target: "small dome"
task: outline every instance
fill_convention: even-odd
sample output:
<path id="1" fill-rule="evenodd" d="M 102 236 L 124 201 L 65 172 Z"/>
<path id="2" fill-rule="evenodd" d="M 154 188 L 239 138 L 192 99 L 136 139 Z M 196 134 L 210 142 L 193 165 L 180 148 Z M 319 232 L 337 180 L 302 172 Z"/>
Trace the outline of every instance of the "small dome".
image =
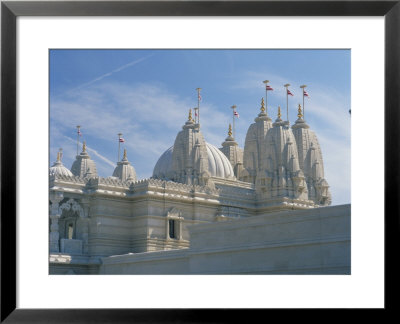
<path id="1" fill-rule="evenodd" d="M 232 166 L 230 162 L 224 154 L 219 149 L 212 145 L 206 142 L 206 146 L 208 158 L 208 170 L 212 177 L 229 178 L 234 178 L 234 172 Z M 173 146 L 168 149 L 161 155 L 154 168 L 153 177 L 162 178 L 168 177 L 168 173 L 172 171 L 172 164 Z"/>
<path id="2" fill-rule="evenodd" d="M 76 160 L 73 163 L 71 169 L 72 174 L 78 177 L 84 178 L 86 177 L 90 178 L 93 177 L 97 177 L 97 170 L 96 165 L 94 161 L 90 159 L 90 157 L 86 151 L 86 144 L 87 143 L 83 142 L 82 151 L 79 155 L 76 156 Z"/>
<path id="3" fill-rule="evenodd" d="M 64 176 L 68 176 L 72 177 L 73 175 L 71 171 L 62 164 L 61 159 L 61 154 L 62 153 L 58 152 L 56 162 L 50 167 L 49 171 L 49 175 L 52 176 L 59 175 Z"/>
<path id="4" fill-rule="evenodd" d="M 120 180 L 125 181 L 129 180 L 130 181 L 136 181 L 136 173 L 134 168 L 127 159 L 126 150 L 125 148 L 123 158 L 120 162 L 118 162 L 116 167 L 113 173 L 113 177 L 119 178 Z"/>

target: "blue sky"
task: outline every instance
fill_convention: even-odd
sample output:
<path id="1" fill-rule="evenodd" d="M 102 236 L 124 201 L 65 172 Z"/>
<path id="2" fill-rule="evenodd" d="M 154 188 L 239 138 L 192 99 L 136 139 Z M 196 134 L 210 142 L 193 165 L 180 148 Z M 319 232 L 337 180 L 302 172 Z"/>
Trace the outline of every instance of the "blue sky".
<path id="1" fill-rule="evenodd" d="M 174 143 L 175 137 L 187 119 L 189 109 L 197 106 L 197 87 L 201 87 L 202 100 L 200 105 L 201 129 L 207 142 L 219 147 L 227 135 L 228 124 L 232 122 L 232 105 L 236 104 L 240 117 L 236 122 L 236 141 L 243 147 L 247 129 L 259 112 L 261 98 L 265 96 L 265 89 L 262 81 L 268 79 L 274 91 L 268 92 L 268 112 L 272 119 L 276 117 L 279 104 L 286 119 L 286 98 L 283 85 L 289 83 L 294 97 L 289 97 L 289 119 L 292 124 L 297 116 L 297 106 L 302 100 L 300 85 L 306 84 L 310 99 L 305 99 L 305 109 L 306 121 L 318 135 L 324 159 L 325 177 L 330 185 L 334 204 L 350 203 L 350 122 L 350 50 L 50 50 L 50 164 L 54 162 L 59 148 L 63 148 L 63 163 L 70 169 L 76 154 L 76 125 L 81 125 L 82 139 L 86 141 L 89 154 L 96 163 L 99 175 L 104 177 L 112 175 L 118 156 L 118 132 L 123 133 L 129 161 L 134 165 L 139 179 L 150 177 L 159 156 Z"/>

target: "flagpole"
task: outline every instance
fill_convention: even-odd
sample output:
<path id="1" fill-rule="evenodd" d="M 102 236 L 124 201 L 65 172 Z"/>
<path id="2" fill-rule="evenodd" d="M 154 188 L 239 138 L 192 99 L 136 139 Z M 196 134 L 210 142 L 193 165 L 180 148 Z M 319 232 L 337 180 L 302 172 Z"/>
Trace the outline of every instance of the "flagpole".
<path id="1" fill-rule="evenodd" d="M 287 105 L 287 121 L 289 121 L 288 112 L 288 86 L 290 86 L 290 84 L 285 84 L 284 86 L 286 90 Z"/>
<path id="2" fill-rule="evenodd" d="M 233 116 L 232 114 L 233 120 L 233 136 L 235 139 L 235 108 L 238 106 L 234 105 L 232 107 L 231 105 Z"/>
<path id="3" fill-rule="evenodd" d="M 77 155 L 79 155 L 79 143 L 80 131 L 80 127 L 82 126 L 78 125 L 76 126 L 77 128 Z"/>
<path id="4" fill-rule="evenodd" d="M 304 89 L 308 86 L 304 85 L 301 85 L 300 88 L 302 88 L 303 96 L 303 119 L 305 120 L 304 105 Z"/>
<path id="5" fill-rule="evenodd" d="M 200 108 L 199 110 L 200 106 L 200 92 L 201 88 L 196 88 L 196 89 L 198 93 L 198 108 L 197 106 L 198 110 L 198 117 L 197 115 L 198 119 L 198 124 L 200 124 L 199 120 L 200 116 L 200 112 L 199 114 Z"/>
<path id="6" fill-rule="evenodd" d="M 267 107 L 268 106 L 267 103 L 267 95 L 268 91 L 267 89 L 267 85 L 270 81 L 268 80 L 263 81 L 264 85 L 265 83 L 266 97 L 265 107 L 266 109 L 266 114 L 268 114 Z"/>
<path id="7" fill-rule="evenodd" d="M 118 133 L 118 138 L 119 136 L 118 143 L 118 158 L 117 162 L 121 161 L 120 160 L 120 139 L 123 134 L 122 133 Z"/>

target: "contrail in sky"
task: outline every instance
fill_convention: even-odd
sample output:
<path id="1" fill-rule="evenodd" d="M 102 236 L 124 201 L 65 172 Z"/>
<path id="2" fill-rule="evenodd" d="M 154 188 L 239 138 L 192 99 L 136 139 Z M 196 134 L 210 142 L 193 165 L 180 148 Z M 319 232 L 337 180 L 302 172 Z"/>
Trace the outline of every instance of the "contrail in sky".
<path id="1" fill-rule="evenodd" d="M 81 89 L 90 85 L 107 77 L 110 76 L 115 73 L 119 72 L 139 63 L 145 60 L 154 55 L 155 54 L 150 54 L 150 55 L 143 57 L 126 64 L 115 69 L 96 78 L 77 87 L 67 91 L 68 95 L 75 91 Z"/>
<path id="2" fill-rule="evenodd" d="M 86 146 L 86 149 L 91 153 L 92 153 L 109 165 L 113 167 L 114 167 L 117 165 L 99 153 L 95 150 Z M 77 142 L 73 139 L 69 137 L 64 135 L 64 137 L 68 139 L 70 141 L 75 143 Z"/>

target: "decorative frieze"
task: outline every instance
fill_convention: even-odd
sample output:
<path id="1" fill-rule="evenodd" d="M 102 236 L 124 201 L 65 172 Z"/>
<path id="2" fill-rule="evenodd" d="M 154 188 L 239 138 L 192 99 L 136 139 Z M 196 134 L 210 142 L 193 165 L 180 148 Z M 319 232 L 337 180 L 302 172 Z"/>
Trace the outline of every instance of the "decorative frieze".
<path id="1" fill-rule="evenodd" d="M 52 191 L 54 192 L 50 192 L 50 210 L 49 215 L 51 223 L 50 225 L 49 242 L 49 248 L 50 252 L 59 252 L 59 224 L 58 222 L 61 215 L 59 204 L 64 197 L 62 192 Z"/>

